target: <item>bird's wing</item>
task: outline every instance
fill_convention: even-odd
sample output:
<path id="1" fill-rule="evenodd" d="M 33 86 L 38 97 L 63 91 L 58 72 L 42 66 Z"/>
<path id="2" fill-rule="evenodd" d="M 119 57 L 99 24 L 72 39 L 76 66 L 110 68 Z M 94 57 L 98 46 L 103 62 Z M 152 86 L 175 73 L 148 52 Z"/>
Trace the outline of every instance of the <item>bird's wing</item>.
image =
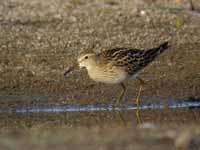
<path id="1" fill-rule="evenodd" d="M 103 51 L 100 55 L 100 59 L 104 60 L 100 62 L 103 62 L 109 64 L 111 64 L 113 66 L 120 67 L 122 68 L 130 74 L 134 73 L 135 72 L 139 69 L 140 69 L 141 62 L 143 58 L 142 56 L 143 56 L 144 51 L 142 50 L 136 49 L 120 48 L 110 49 L 112 50 Z"/>
<path id="2" fill-rule="evenodd" d="M 140 70 L 146 66 L 151 62 L 159 55 L 167 49 L 169 48 L 168 43 L 169 42 L 166 42 L 155 48 L 144 50 L 135 49 L 121 48 L 112 49 L 107 51 L 103 51 L 100 55 L 100 59 L 104 59 L 105 60 L 101 62 L 104 62 L 113 65 L 111 66 L 121 67 L 131 75 L 134 73 L 135 73 Z"/>

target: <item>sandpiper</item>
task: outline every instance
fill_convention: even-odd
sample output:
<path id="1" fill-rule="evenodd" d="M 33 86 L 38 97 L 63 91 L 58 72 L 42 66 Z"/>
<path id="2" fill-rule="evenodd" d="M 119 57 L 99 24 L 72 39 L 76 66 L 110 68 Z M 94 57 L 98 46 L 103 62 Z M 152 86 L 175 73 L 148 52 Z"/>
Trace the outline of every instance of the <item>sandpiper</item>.
<path id="1" fill-rule="evenodd" d="M 122 91 L 117 101 L 118 104 L 121 99 L 122 99 L 126 90 L 126 86 L 123 82 L 126 80 L 134 79 L 135 78 L 139 79 L 139 80 L 141 84 L 140 89 L 137 95 L 136 102 L 137 106 L 139 105 L 139 101 L 142 88 L 144 81 L 138 77 L 138 76 L 142 69 L 143 69 L 159 55 L 166 50 L 169 46 L 168 47 L 168 42 L 166 42 L 157 47 L 145 50 L 134 49 L 126 48 L 117 48 L 108 50 L 97 54 L 95 53 L 91 53 L 81 54 L 78 58 L 78 63 L 80 68 L 84 67 L 86 68 L 91 79 L 95 81 L 100 82 L 111 84 L 119 84 L 121 85 L 123 90 Z"/>
<path id="2" fill-rule="evenodd" d="M 120 104 L 119 103 L 124 96 L 125 90 L 126 92 L 126 87 L 124 83 L 125 80 L 135 79 L 135 78 L 139 79 L 140 83 L 140 86 L 138 94 L 137 94 L 135 103 L 138 107 L 139 106 L 141 93 L 144 82 L 139 76 L 138 76 L 142 69 L 143 69 L 150 63 L 159 55 L 166 50 L 169 46 L 168 47 L 168 42 L 166 42 L 157 47 L 145 50 L 134 49 L 126 48 L 116 48 L 108 50 L 102 52 L 97 54 L 95 53 L 89 53 L 81 54 L 78 58 L 78 63 L 80 68 L 86 68 L 91 79 L 95 81 L 100 82 L 111 84 L 120 84 L 122 87 L 122 91 L 117 100 L 117 104 Z M 72 67 L 66 71 L 65 75 L 71 71 L 73 67 Z"/>

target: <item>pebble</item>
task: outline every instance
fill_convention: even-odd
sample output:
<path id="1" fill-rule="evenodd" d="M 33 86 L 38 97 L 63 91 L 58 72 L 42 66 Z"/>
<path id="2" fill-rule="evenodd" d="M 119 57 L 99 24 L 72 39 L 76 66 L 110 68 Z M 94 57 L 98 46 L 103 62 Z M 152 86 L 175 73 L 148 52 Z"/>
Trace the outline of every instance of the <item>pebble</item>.
<path id="1" fill-rule="evenodd" d="M 190 150 L 199 150 L 200 148 L 200 129 L 198 128 L 191 128 L 189 129 L 185 129 L 179 134 L 175 140 L 175 145 L 178 149 L 187 150 L 185 149 Z"/>

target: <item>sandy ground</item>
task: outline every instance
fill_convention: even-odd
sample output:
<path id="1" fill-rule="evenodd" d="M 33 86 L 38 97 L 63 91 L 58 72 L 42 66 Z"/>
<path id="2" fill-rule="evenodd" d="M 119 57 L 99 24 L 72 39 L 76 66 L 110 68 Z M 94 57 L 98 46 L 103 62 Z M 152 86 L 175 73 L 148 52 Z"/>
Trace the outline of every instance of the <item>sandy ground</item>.
<path id="1" fill-rule="evenodd" d="M 200 113 L 199 109 L 186 109 L 174 110 L 167 109 L 163 110 L 145 111 L 141 112 L 142 123 L 138 124 L 134 112 L 123 112 L 126 124 L 121 121 L 118 113 L 114 112 L 110 113 L 105 112 L 97 113 L 92 112 L 86 113 L 77 113 L 49 114 L 26 114 L 22 115 L 10 114 L 1 114 L 0 117 L 1 120 L 0 125 L 0 147 L 3 149 L 17 149 L 15 150 L 38 149 L 50 150 L 57 149 L 81 149 L 86 150 L 90 149 L 105 150 L 113 149 L 142 150 L 187 150 L 185 149 L 194 150 L 198 150 L 200 147 L 200 130 L 199 126 L 200 122 Z"/>
<path id="2" fill-rule="evenodd" d="M 115 99 L 117 94 L 121 89 L 118 85 L 108 85 L 96 83 L 89 79 L 85 70 L 78 70 L 71 74 L 68 78 L 64 78 L 63 74 L 66 69 L 76 62 L 77 55 L 82 51 L 90 51 L 92 50 L 97 52 L 116 47 L 131 47 L 144 49 L 155 47 L 165 41 L 169 41 L 172 47 L 144 70 L 140 75 L 146 82 L 145 88 L 143 94 L 143 99 L 161 99 L 166 100 L 171 98 L 178 99 L 199 98 L 200 84 L 200 78 L 199 71 L 200 67 L 199 56 L 200 32 L 199 27 L 200 21 L 198 16 L 181 6 L 178 6 L 173 3 L 159 3 L 159 1 L 153 5 L 148 4 L 142 9 L 147 13 L 144 16 L 138 15 L 135 3 L 132 1 L 89 1 L 73 0 L 69 1 L 59 0 L 46 1 L 34 0 L 29 1 L 17 0 L 12 1 L 2 0 L 0 10 L 1 14 L 0 19 L 1 21 L 0 26 L 1 30 L 0 35 L 0 82 L 1 100 L 7 98 L 12 100 L 13 96 L 21 102 L 22 97 L 38 97 L 39 94 L 49 96 L 49 103 L 66 103 L 70 101 L 83 101 L 83 103 L 101 103 L 108 102 Z M 138 89 L 138 81 L 127 81 L 128 90 L 125 99 L 133 99 Z M 28 99 L 35 103 L 35 99 L 25 98 L 24 104 Z M 59 98 L 51 98 L 53 95 Z M 43 98 L 46 104 L 46 98 Z"/>
<path id="3" fill-rule="evenodd" d="M 179 5 L 172 1 L 162 1 L 156 0 L 153 4 L 140 1 L 119 0 L 36 0 L 0 0 L 0 108 L 8 108 L 24 106 L 62 105 L 71 104 L 79 104 L 83 105 L 94 104 L 106 104 L 114 102 L 120 90 L 119 85 L 107 85 L 93 82 L 88 76 L 86 70 L 76 70 L 66 78 L 62 75 L 68 67 L 76 63 L 76 58 L 81 51 L 93 51 L 98 52 L 117 47 L 128 47 L 144 49 L 155 47 L 165 41 L 170 41 L 171 48 L 141 72 L 141 76 L 146 82 L 142 95 L 143 103 L 151 103 L 153 99 L 165 101 L 171 99 L 184 100 L 200 98 L 200 55 L 199 51 L 200 43 L 200 16 L 198 12 L 200 6 L 198 0 L 193 0 L 196 11 L 189 10 L 189 2 L 185 1 Z M 19 115 L 15 114 L 0 114 L 0 149 L 41 149 L 45 150 L 58 149 L 128 149 L 143 150 L 150 149 L 159 150 L 188 149 L 195 150 L 200 148 L 199 109 L 168 110 L 167 108 L 161 111 L 145 111 L 141 113 L 143 123 L 138 125 L 134 112 L 122 112 L 127 124 L 124 125 L 116 112 L 109 113 L 103 112 L 98 114 L 94 113 L 32 114 Z M 132 103 L 135 95 L 139 88 L 138 81 L 126 81 L 128 89 L 123 103 Z"/>
<path id="4" fill-rule="evenodd" d="M 76 149 L 91 150 L 95 149 L 100 150 L 108 150 L 112 149 L 121 150 L 121 149 L 128 150 L 146 150 L 150 149 L 155 150 L 174 150 L 183 148 L 178 144 L 184 141 L 183 139 L 180 139 L 182 132 L 171 129 L 142 129 L 142 126 L 136 129 L 130 128 L 125 129 L 117 127 L 113 129 L 109 128 L 105 128 L 93 127 L 89 129 L 85 128 L 79 128 L 74 131 L 70 128 L 55 129 L 51 130 L 47 129 L 43 130 L 35 128 L 28 131 L 22 131 L 24 132 L 17 131 L 13 131 L 1 136 L 0 139 L 1 139 L 0 144 L 1 148 L 8 149 L 22 150 L 31 149 L 37 150 L 41 149 L 46 150 L 46 149 L 51 150 L 57 149 L 61 150 L 72 149 Z M 192 135 L 191 134 L 191 128 L 189 129 L 183 128 L 188 136 Z M 187 147 L 182 147 L 187 149 Z M 193 148 L 193 146 L 188 146 Z"/>

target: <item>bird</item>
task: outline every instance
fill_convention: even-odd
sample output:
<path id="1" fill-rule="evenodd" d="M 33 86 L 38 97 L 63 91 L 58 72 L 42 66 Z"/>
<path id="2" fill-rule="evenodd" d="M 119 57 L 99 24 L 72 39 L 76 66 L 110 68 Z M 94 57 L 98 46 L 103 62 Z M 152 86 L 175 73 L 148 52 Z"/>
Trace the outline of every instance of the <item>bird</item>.
<path id="1" fill-rule="evenodd" d="M 120 102 L 123 98 L 126 91 L 126 86 L 124 82 L 124 81 L 128 80 L 137 79 L 140 81 L 140 87 L 137 95 L 136 98 L 135 104 L 139 107 L 140 103 L 141 92 L 144 84 L 145 83 L 139 76 L 140 72 L 150 64 L 154 60 L 167 49 L 169 48 L 169 46 L 168 42 L 164 42 L 164 43 L 154 48 L 146 49 L 124 48 L 116 48 L 103 51 L 99 53 L 95 53 L 93 52 L 80 54 L 77 59 L 78 65 L 81 68 L 86 68 L 87 71 L 90 78 L 97 82 L 100 82 L 108 84 L 117 84 L 121 85 L 122 89 L 122 90 L 116 102 L 118 105 Z M 65 75 L 73 69 L 71 68 L 65 72 Z"/>
<path id="2" fill-rule="evenodd" d="M 145 50 L 136 49 L 128 48 L 116 48 L 108 50 L 102 52 L 97 54 L 95 53 L 91 53 L 81 54 L 78 58 L 77 60 L 80 68 L 86 68 L 88 72 L 90 78 L 97 82 L 100 82 L 110 84 L 119 84 L 122 86 L 122 90 L 123 90 L 120 95 L 118 101 L 122 99 L 126 90 L 126 85 L 125 87 L 124 81 L 136 78 L 139 79 L 140 83 L 142 84 L 145 82 L 140 78 L 138 77 L 139 73 L 158 56 L 163 52 L 169 47 L 168 42 L 166 42 L 157 47 Z M 139 99 L 137 98 L 136 104 L 139 104 Z"/>

